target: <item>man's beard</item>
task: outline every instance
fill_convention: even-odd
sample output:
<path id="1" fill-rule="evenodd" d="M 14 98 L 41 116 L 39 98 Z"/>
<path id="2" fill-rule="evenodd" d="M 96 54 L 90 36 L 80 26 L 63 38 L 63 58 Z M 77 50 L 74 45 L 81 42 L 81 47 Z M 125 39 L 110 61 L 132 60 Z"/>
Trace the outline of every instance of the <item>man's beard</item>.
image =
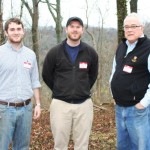
<path id="1" fill-rule="evenodd" d="M 14 38 L 9 38 L 9 40 L 11 43 L 18 44 L 22 42 L 23 38 L 24 37 L 20 37 L 20 39 L 16 40 L 12 39 Z"/>
<path id="2" fill-rule="evenodd" d="M 81 35 L 76 38 L 72 38 L 68 33 L 68 38 L 73 41 L 77 41 L 81 39 Z"/>

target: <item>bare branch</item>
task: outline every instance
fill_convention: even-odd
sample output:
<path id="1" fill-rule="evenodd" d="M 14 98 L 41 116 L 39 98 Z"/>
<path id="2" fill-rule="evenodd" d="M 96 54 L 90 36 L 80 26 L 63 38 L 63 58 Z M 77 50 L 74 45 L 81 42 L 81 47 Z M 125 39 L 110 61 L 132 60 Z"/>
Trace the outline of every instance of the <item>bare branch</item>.
<path id="1" fill-rule="evenodd" d="M 50 12 L 55 22 L 56 22 L 57 19 L 54 13 L 51 8 L 53 8 L 55 11 L 56 9 L 54 9 L 54 7 L 52 7 L 51 3 L 49 3 L 49 0 L 46 0 L 47 5 Z"/>
<path id="2" fill-rule="evenodd" d="M 23 11 L 24 3 L 22 2 L 21 6 L 20 15 L 20 20 L 22 17 Z"/>
<path id="3" fill-rule="evenodd" d="M 52 6 L 56 6 L 56 4 L 51 3 L 47 0 L 46 1 L 40 0 L 39 1 L 39 2 L 48 4 L 48 6 L 49 4 L 51 8 L 52 7 L 56 12 L 56 8 Z"/>
<path id="4" fill-rule="evenodd" d="M 86 0 L 86 17 L 87 23 L 85 28 L 87 33 L 89 34 L 91 38 L 93 43 L 93 47 L 96 49 L 97 49 L 96 42 L 94 41 L 96 41 L 94 36 L 89 30 L 88 32 L 88 27 L 89 23 L 88 25 L 89 18 L 88 13 L 88 0 Z"/>
<path id="5" fill-rule="evenodd" d="M 11 17 L 13 17 L 13 5 L 12 2 L 13 4 L 12 0 L 11 1 Z"/>
<path id="6" fill-rule="evenodd" d="M 21 0 L 24 4 L 28 10 L 31 17 L 32 19 L 33 17 L 32 9 L 30 8 L 28 3 L 26 2 L 24 1 L 26 0 Z"/>

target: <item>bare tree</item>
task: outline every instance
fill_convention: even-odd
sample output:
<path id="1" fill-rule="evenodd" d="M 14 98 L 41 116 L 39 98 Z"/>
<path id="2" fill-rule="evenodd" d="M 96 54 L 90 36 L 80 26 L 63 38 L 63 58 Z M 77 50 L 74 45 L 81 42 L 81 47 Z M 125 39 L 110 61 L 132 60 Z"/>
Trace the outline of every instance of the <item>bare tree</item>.
<path id="1" fill-rule="evenodd" d="M 23 4 L 22 5 L 24 4 L 26 7 L 31 17 L 32 21 L 32 30 L 31 28 L 32 32 L 32 37 L 33 47 L 32 47 L 34 52 L 36 53 L 37 60 L 38 62 L 38 66 L 39 64 L 39 48 L 38 33 L 38 27 L 39 13 L 39 9 L 38 11 L 39 2 L 42 0 L 32 0 L 32 9 L 30 6 L 28 2 L 24 0 L 21 0 Z"/>
<path id="2" fill-rule="evenodd" d="M 92 44 L 95 50 L 97 50 L 97 48 L 95 36 L 89 28 L 89 13 L 90 15 L 89 10 L 89 5 L 88 0 L 85 0 L 86 6 L 86 24 L 85 29 L 87 33 L 90 37 L 92 41 Z M 94 102 L 98 100 L 97 96 L 98 96 L 97 90 L 98 91 L 100 90 L 98 89 L 97 88 L 97 83 L 98 79 L 92 89 L 92 93 L 94 94 L 92 94 Z"/>
<path id="3" fill-rule="evenodd" d="M 11 17 L 13 17 L 14 16 L 13 11 L 13 0 L 11 0 Z"/>
<path id="4" fill-rule="evenodd" d="M 84 0 L 86 1 L 86 22 L 87 20 L 85 29 L 87 33 L 88 33 L 92 40 L 93 46 L 96 50 L 97 49 L 96 40 L 93 34 L 91 34 L 93 33 L 88 30 L 89 26 L 89 18 L 88 13 L 89 9 L 88 0 Z"/>
<path id="5" fill-rule="evenodd" d="M 96 86 L 97 90 L 96 94 L 97 92 L 97 102 L 98 104 L 98 100 L 100 104 L 107 101 L 106 96 L 106 94 L 104 94 L 104 91 L 109 91 L 109 86 L 107 86 L 106 85 L 108 82 L 108 80 L 105 74 L 106 69 L 106 67 L 107 69 L 106 64 L 109 62 L 110 57 L 105 57 L 105 55 L 109 56 L 109 54 L 107 54 L 107 50 L 104 48 L 105 42 L 103 41 L 105 41 L 104 37 L 105 39 L 104 32 L 104 28 L 105 18 L 107 17 L 109 10 L 109 0 L 107 0 L 107 4 L 105 9 L 106 10 L 102 12 L 101 8 L 99 7 L 98 6 L 98 10 L 100 17 L 99 16 L 100 22 L 99 20 L 100 24 L 98 29 L 99 29 L 97 41 L 97 45 L 99 58 L 99 73 L 97 79 Z M 108 95 L 107 93 L 107 97 L 108 99 Z M 107 63 L 105 63 L 106 61 Z M 106 86 L 107 88 L 106 90 Z"/>
<path id="6" fill-rule="evenodd" d="M 124 36 L 123 25 L 123 21 L 127 14 L 127 7 L 126 0 L 116 0 L 117 6 L 117 12 L 118 26 L 118 43 L 120 43 L 120 42 Z"/>
<path id="7" fill-rule="evenodd" d="M 0 0 L 0 43 L 1 45 L 4 41 L 4 37 L 3 26 L 3 0 Z"/>
<path id="8" fill-rule="evenodd" d="M 130 12 L 137 12 L 137 4 L 138 0 L 130 0 Z"/>
<path id="9" fill-rule="evenodd" d="M 22 1 L 21 5 L 20 14 L 20 20 L 22 18 L 23 12 L 24 3 Z"/>
<path id="10" fill-rule="evenodd" d="M 56 27 L 55 28 L 57 40 L 57 43 L 61 42 L 63 28 L 62 27 L 62 20 L 61 11 L 61 7 L 60 0 L 56 0 L 56 4 L 51 3 L 49 2 L 51 1 L 47 0 L 46 1 L 49 11 L 53 18 L 55 22 Z"/>
<path id="11" fill-rule="evenodd" d="M 99 105 L 100 104 L 107 101 L 108 103 L 108 94 L 109 92 L 108 79 L 109 81 L 108 76 L 106 77 L 105 73 L 108 67 L 107 68 L 107 63 L 111 61 L 107 60 L 110 59 L 109 54 L 110 52 L 108 48 L 107 50 L 105 45 L 104 47 L 105 40 L 104 31 L 104 25 L 105 19 L 108 14 L 109 10 L 109 1 L 110 0 L 106 1 L 106 6 L 105 11 L 102 11 L 100 7 L 99 6 L 100 1 L 98 0 L 97 0 L 93 2 L 94 6 L 93 8 L 90 3 L 90 6 L 88 0 L 85 0 L 86 4 L 86 24 L 85 29 L 87 33 L 90 37 L 91 38 L 93 47 L 95 48 L 99 56 L 99 71 L 97 79 L 92 91 L 93 95 L 92 98 L 93 96 L 94 103 Z M 91 13 L 93 9 L 98 11 L 99 15 L 98 20 L 99 18 L 99 26 L 97 27 L 89 27 L 89 16 Z M 95 31 L 96 29 L 96 34 L 92 31 Z M 94 28 L 93 29 L 93 30 L 90 29 Z M 105 98 L 106 96 L 107 98 L 107 99 Z M 106 85 L 107 83 L 107 87 Z M 91 11 L 90 10 L 91 8 Z M 108 42 L 107 43 L 108 45 Z M 105 56 L 106 55 L 108 56 Z"/>

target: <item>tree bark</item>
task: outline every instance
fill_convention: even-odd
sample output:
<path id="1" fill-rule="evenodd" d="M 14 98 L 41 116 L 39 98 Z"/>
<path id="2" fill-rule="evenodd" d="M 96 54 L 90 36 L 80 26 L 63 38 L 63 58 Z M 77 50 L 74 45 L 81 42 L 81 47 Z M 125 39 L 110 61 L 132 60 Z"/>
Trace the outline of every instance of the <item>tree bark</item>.
<path id="1" fill-rule="evenodd" d="M 61 11 L 60 0 L 56 0 L 56 4 L 53 4 L 48 1 L 50 0 L 46 0 L 47 5 L 50 13 L 52 16 L 54 20 L 56 25 L 55 30 L 56 31 L 57 43 L 60 43 L 62 39 L 61 40 L 62 36 L 62 28 L 63 30 L 62 25 L 62 20 Z"/>
<path id="2" fill-rule="evenodd" d="M 117 2 L 117 14 L 118 28 L 118 42 L 119 44 L 124 36 L 123 25 L 124 18 L 126 17 L 127 13 L 127 9 L 126 0 L 119 0 L 115 1 Z"/>
<path id="3" fill-rule="evenodd" d="M 32 44 L 33 42 L 32 48 L 35 53 L 37 58 L 38 66 L 39 68 L 39 47 L 38 32 L 38 28 L 39 12 L 38 8 L 39 2 L 39 0 L 32 0 L 32 2 L 33 8 L 30 7 L 27 1 L 23 0 L 21 0 L 22 2 L 26 7 L 31 17 L 32 21 L 32 30 L 31 28 L 32 32 Z"/>
<path id="4" fill-rule="evenodd" d="M 138 0 L 131 0 L 130 3 L 130 12 L 136 12 L 137 14 L 137 4 Z"/>
<path id="5" fill-rule="evenodd" d="M 3 25 L 3 0 L 0 0 L 0 45 L 4 42 L 4 38 Z"/>
<path id="6" fill-rule="evenodd" d="M 32 37 L 33 45 L 33 49 L 36 54 L 38 65 L 39 67 L 39 47 L 38 32 L 38 25 L 39 15 L 38 4 L 38 0 L 33 0 L 33 7 L 32 22 Z"/>

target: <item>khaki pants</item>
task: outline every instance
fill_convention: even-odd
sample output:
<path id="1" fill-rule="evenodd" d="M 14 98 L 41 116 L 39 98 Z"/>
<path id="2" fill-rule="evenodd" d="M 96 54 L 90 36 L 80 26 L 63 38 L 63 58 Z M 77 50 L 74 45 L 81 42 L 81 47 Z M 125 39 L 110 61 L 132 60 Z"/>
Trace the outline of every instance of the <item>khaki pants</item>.
<path id="1" fill-rule="evenodd" d="M 91 99 L 88 99 L 84 102 L 80 104 L 73 104 L 67 103 L 63 101 L 55 99 L 53 99 L 51 103 L 50 110 L 50 117 L 51 129 L 53 134 L 54 140 L 54 150 L 67 150 L 71 132 L 72 130 L 74 145 L 74 150 L 88 150 L 89 138 L 92 126 L 93 116 L 93 103 Z"/>

